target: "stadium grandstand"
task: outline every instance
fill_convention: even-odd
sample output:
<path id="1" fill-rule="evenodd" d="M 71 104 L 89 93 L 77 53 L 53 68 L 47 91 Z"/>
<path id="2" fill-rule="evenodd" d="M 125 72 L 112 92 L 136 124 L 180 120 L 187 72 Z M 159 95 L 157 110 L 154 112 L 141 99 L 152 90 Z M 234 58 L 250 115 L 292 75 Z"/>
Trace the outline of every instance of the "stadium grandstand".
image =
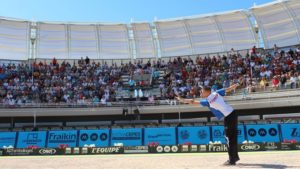
<path id="1" fill-rule="evenodd" d="M 146 23 L 74 23 L 33 21 L 1 17 L 0 24 L 0 131 L 36 131 L 131 128 L 194 126 L 222 125 L 222 122 L 213 117 L 207 108 L 191 106 L 180 103 L 174 98 L 178 94 L 185 98 L 199 98 L 201 86 L 212 86 L 212 90 L 222 89 L 238 82 L 242 84 L 226 98 L 238 113 L 240 124 L 248 124 L 299 123 L 300 117 L 300 5 L 300 0 L 274 1 L 274 2 L 246 9 L 205 15 L 162 20 Z"/>

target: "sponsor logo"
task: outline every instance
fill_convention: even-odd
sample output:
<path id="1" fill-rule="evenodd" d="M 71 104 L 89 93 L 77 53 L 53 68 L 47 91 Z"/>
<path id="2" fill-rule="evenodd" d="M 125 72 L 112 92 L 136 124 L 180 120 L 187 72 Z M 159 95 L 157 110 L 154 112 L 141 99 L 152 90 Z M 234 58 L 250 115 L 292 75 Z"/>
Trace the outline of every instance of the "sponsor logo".
<path id="1" fill-rule="evenodd" d="M 71 153 L 71 148 L 66 148 L 65 150 L 65 154 L 71 154 L 72 152 Z"/>
<path id="2" fill-rule="evenodd" d="M 241 149 L 245 151 L 249 151 L 250 150 L 255 151 L 260 149 L 260 145 L 256 144 L 250 144 L 248 145 L 243 145 L 242 144 Z"/>
<path id="3" fill-rule="evenodd" d="M 113 133 L 112 138 L 112 140 L 140 140 L 141 138 L 141 132 L 127 132 L 125 133 Z"/>
<path id="4" fill-rule="evenodd" d="M 223 136 L 223 135 L 221 131 L 219 130 L 214 130 L 213 136 L 216 138 L 224 137 Z"/>
<path id="5" fill-rule="evenodd" d="M 166 137 L 171 137 L 171 134 L 157 134 L 155 135 L 148 135 L 148 138 L 153 138 Z"/>
<path id="6" fill-rule="evenodd" d="M 129 147 L 124 147 L 125 150 L 148 150 L 148 146 L 127 146 Z"/>
<path id="7" fill-rule="evenodd" d="M 164 148 L 164 152 L 169 153 L 171 150 L 170 146 L 165 146 Z"/>
<path id="8" fill-rule="evenodd" d="M 127 153 L 148 153 L 148 146 L 132 146 L 128 147 L 124 147 L 124 152 Z"/>
<path id="9" fill-rule="evenodd" d="M 88 154 L 88 148 L 84 147 L 85 148 L 81 148 L 81 154 Z"/>
<path id="10" fill-rule="evenodd" d="M 263 137 L 267 135 L 267 131 L 263 128 L 262 128 L 258 130 L 258 134 Z"/>
<path id="11" fill-rule="evenodd" d="M 171 149 L 172 152 L 174 153 L 178 152 L 178 147 L 176 146 L 172 146 Z"/>
<path id="12" fill-rule="evenodd" d="M 278 135 L 277 134 L 277 130 L 275 128 L 271 128 L 268 130 L 269 134 L 269 135 L 274 136 Z"/>
<path id="13" fill-rule="evenodd" d="M 108 139 L 108 135 L 105 133 L 101 133 L 100 136 L 100 140 L 103 141 L 107 140 Z"/>
<path id="14" fill-rule="evenodd" d="M 182 152 L 189 152 L 189 146 L 187 145 L 182 145 Z"/>
<path id="15" fill-rule="evenodd" d="M 295 144 L 295 148 L 296 150 L 300 150 L 300 144 Z"/>
<path id="16" fill-rule="evenodd" d="M 207 150 L 207 146 L 205 145 L 200 145 L 199 148 L 199 152 L 206 152 Z"/>
<path id="17" fill-rule="evenodd" d="M 39 154 L 44 155 L 53 155 L 57 152 L 56 151 L 55 149 L 40 149 L 39 152 Z"/>
<path id="18" fill-rule="evenodd" d="M 91 151 L 92 154 L 102 154 L 117 153 L 121 153 L 121 148 L 119 147 L 104 147 L 102 148 L 92 148 Z"/>
<path id="19" fill-rule="evenodd" d="M 157 146 L 156 150 L 158 153 L 162 153 L 163 151 L 163 147 L 161 146 Z"/>
<path id="20" fill-rule="evenodd" d="M 199 130 L 198 132 L 198 136 L 200 139 L 204 139 L 207 138 L 207 134 L 206 130 Z"/>
<path id="21" fill-rule="evenodd" d="M 82 133 L 80 137 L 81 141 L 88 141 L 90 139 L 92 141 L 97 141 L 99 137 L 101 141 L 103 141 L 107 140 L 108 137 L 106 133 L 101 133 L 100 136 L 96 133 L 94 133 L 90 134 L 90 136 L 86 133 Z"/>
<path id="22" fill-rule="evenodd" d="M 73 150 L 73 154 L 79 154 L 80 150 L 79 148 L 74 148 Z"/>
<path id="23" fill-rule="evenodd" d="M 252 137 L 256 136 L 256 130 L 252 128 L 251 127 L 248 131 L 248 135 Z"/>
<path id="24" fill-rule="evenodd" d="M 87 141 L 88 139 L 88 134 L 85 133 L 80 136 L 81 141 Z"/>
<path id="25" fill-rule="evenodd" d="M 220 144 L 222 145 L 209 145 L 208 148 L 209 146 L 208 151 L 213 152 L 226 152 L 228 149 L 226 145 L 224 144 Z"/>
<path id="26" fill-rule="evenodd" d="M 98 135 L 96 133 L 92 133 L 90 136 L 90 140 L 92 141 L 96 141 L 98 139 Z"/>
<path id="27" fill-rule="evenodd" d="M 15 137 L 4 137 L 6 136 L 0 138 L 0 143 L 11 143 L 15 141 Z"/>
<path id="28" fill-rule="evenodd" d="M 242 131 L 243 130 L 239 129 L 237 131 L 238 136 L 241 136 L 242 135 Z"/>
<path id="29" fill-rule="evenodd" d="M 300 134 L 298 130 L 296 129 L 298 128 L 292 128 L 292 131 L 291 136 L 294 137 L 300 137 Z"/>
<path id="30" fill-rule="evenodd" d="M 50 133 L 49 136 L 49 143 L 71 143 L 76 142 L 77 134 L 67 133 Z"/>
<path id="31" fill-rule="evenodd" d="M 292 144 L 290 143 L 281 143 L 281 150 L 292 150 Z"/>
<path id="32" fill-rule="evenodd" d="M 26 139 L 21 141 L 23 142 L 21 143 L 24 143 L 30 145 L 34 145 L 43 141 L 44 140 L 39 139 L 39 134 L 37 133 L 28 133 Z"/>
<path id="33" fill-rule="evenodd" d="M 33 153 L 35 151 L 32 149 L 16 149 L 10 148 L 12 149 L 6 149 L 6 153 L 9 155 L 29 155 Z"/>
<path id="34" fill-rule="evenodd" d="M 180 137 L 184 140 L 188 139 L 190 135 L 189 131 L 187 130 L 182 130 L 180 133 Z"/>
<path id="35" fill-rule="evenodd" d="M 268 150 L 278 150 L 279 149 L 278 144 L 277 144 L 274 142 L 267 142 L 265 146 L 265 149 Z"/>
<path id="36" fill-rule="evenodd" d="M 197 152 L 198 150 L 198 146 L 196 145 L 191 145 L 191 152 Z"/>

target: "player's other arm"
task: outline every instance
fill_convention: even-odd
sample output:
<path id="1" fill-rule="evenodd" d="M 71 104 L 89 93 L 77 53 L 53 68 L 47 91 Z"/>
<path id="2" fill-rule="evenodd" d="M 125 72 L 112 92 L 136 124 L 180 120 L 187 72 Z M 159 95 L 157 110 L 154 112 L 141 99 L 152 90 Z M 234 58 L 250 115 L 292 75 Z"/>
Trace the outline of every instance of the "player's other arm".
<path id="1" fill-rule="evenodd" d="M 225 88 L 225 93 L 227 94 L 234 90 L 235 89 L 239 86 L 239 83 L 235 84 L 234 84 L 227 88 Z"/>

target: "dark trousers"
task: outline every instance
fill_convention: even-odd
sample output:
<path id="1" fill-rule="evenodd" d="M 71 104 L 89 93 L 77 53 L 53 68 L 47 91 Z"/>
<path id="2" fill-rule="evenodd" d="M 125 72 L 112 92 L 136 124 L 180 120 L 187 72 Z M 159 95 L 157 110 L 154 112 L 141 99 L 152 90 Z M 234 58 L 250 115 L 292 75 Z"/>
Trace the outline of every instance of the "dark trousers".
<path id="1" fill-rule="evenodd" d="M 224 120 L 225 134 L 228 146 L 229 161 L 234 162 L 238 159 L 239 159 L 238 152 L 238 136 L 237 138 L 238 132 L 238 128 L 237 126 L 238 122 L 238 118 L 235 112 L 234 110 L 231 114 L 226 117 L 225 118 Z"/>

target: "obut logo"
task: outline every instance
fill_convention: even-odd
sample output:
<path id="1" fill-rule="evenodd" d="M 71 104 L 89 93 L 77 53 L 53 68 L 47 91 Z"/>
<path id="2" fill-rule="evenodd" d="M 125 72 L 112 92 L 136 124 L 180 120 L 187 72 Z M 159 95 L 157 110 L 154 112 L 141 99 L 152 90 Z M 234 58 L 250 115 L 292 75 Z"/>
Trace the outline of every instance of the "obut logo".
<path id="1" fill-rule="evenodd" d="M 39 152 L 39 154 L 44 155 L 52 155 L 56 153 L 56 150 L 54 149 L 40 149 Z"/>
<path id="2" fill-rule="evenodd" d="M 259 150 L 260 149 L 260 145 L 256 144 L 253 144 L 249 145 L 242 145 L 241 148 L 243 150 Z"/>

